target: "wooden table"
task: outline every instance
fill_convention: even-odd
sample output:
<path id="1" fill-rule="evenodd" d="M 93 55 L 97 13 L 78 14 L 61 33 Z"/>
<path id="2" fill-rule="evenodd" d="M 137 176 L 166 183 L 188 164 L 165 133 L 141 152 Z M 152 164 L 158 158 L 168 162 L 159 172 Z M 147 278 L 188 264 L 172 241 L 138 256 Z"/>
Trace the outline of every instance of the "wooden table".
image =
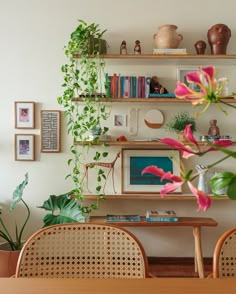
<path id="1" fill-rule="evenodd" d="M 149 293 L 162 294 L 181 294 L 185 293 L 192 294 L 216 294 L 235 293 L 236 285 L 236 279 L 207 279 L 185 278 L 161 278 L 139 279 L 55 279 L 25 278 L 0 278 L 0 289 L 2 294 L 40 294 L 44 293 L 61 294 L 145 294 Z"/>
<path id="2" fill-rule="evenodd" d="M 146 222 L 145 217 L 141 217 L 141 222 L 114 222 L 113 224 L 123 227 L 182 227 L 184 226 L 193 228 L 193 232 L 195 248 L 194 261 L 195 259 L 195 270 L 198 274 L 200 278 L 204 278 L 204 267 L 202 254 L 201 235 L 201 228 L 205 226 L 208 227 L 213 227 L 217 226 L 217 222 L 212 218 L 198 217 L 179 217 L 179 222 Z M 90 218 L 90 222 L 99 223 L 107 223 L 105 217 L 106 216 L 95 216 Z"/>

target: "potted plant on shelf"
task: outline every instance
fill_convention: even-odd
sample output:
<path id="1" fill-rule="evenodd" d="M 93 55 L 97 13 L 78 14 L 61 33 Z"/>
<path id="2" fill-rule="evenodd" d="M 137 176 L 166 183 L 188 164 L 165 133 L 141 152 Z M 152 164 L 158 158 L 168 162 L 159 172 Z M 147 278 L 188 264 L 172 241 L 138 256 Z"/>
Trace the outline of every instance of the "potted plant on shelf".
<path id="1" fill-rule="evenodd" d="M 13 193 L 13 200 L 10 206 L 11 213 L 19 203 L 23 204 L 26 210 L 26 215 L 20 228 L 16 222 L 15 227 L 15 236 L 13 237 L 10 233 L 2 217 L 2 210 L 0 210 L 0 237 L 6 242 L 0 245 L 0 277 L 8 277 L 14 274 L 18 258 L 20 251 L 23 246 L 24 242 L 22 239 L 25 228 L 30 216 L 30 210 L 28 206 L 22 197 L 23 197 L 23 193 L 25 188 L 28 183 L 28 173 L 26 173 L 25 178 L 22 183 L 17 186 Z"/>
<path id="2" fill-rule="evenodd" d="M 62 86 L 64 90 L 62 95 L 57 99 L 58 103 L 64 108 L 64 112 L 67 119 L 67 125 L 68 133 L 72 136 L 73 142 L 70 148 L 71 155 L 67 162 L 71 168 L 71 172 L 65 177 L 72 179 L 74 187 L 68 194 L 72 194 L 80 203 L 80 208 L 84 214 L 88 214 L 92 211 L 98 208 L 98 200 L 105 198 L 101 188 L 107 179 L 102 167 L 94 166 L 96 170 L 96 184 L 95 188 L 97 197 L 96 202 L 89 205 L 84 204 L 84 190 L 85 185 L 84 180 L 84 153 L 89 151 L 83 148 L 87 148 L 94 151 L 93 160 L 99 161 L 108 155 L 108 152 L 99 152 L 98 149 L 89 148 L 99 141 L 99 136 L 94 136 L 91 140 L 91 132 L 99 126 L 101 136 L 104 135 L 109 131 L 107 127 L 103 125 L 110 113 L 110 106 L 100 100 L 102 96 L 104 100 L 106 89 L 106 76 L 104 72 L 105 63 L 102 57 L 99 53 L 104 51 L 104 41 L 102 38 L 105 32 L 100 29 L 98 24 L 93 23 L 89 25 L 82 20 L 79 20 L 79 24 L 73 33 L 65 49 L 65 54 L 68 59 L 68 63 L 63 65 L 61 70 L 64 75 L 64 82 Z M 104 146 L 109 145 L 104 142 Z"/>
<path id="3" fill-rule="evenodd" d="M 181 111 L 175 115 L 171 116 L 169 120 L 167 121 L 166 126 L 168 131 L 171 132 L 178 134 L 179 140 L 182 141 L 186 141 L 186 139 L 184 136 L 183 132 L 185 128 L 188 124 L 191 124 L 191 128 L 192 132 L 195 132 L 196 130 L 196 119 L 190 115 L 187 111 Z"/>

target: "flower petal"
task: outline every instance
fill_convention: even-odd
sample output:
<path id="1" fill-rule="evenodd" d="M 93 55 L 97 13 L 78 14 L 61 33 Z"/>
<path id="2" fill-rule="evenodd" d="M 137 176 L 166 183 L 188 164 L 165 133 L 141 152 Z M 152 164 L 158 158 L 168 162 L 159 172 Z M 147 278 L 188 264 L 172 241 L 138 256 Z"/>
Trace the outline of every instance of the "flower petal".
<path id="1" fill-rule="evenodd" d="M 212 200 L 210 196 L 204 193 L 203 191 L 199 190 L 195 187 L 194 187 L 190 181 L 186 182 L 188 183 L 189 188 L 194 195 L 196 196 L 198 205 L 198 210 L 204 210 L 204 211 L 208 209 L 211 205 Z"/>
<path id="2" fill-rule="evenodd" d="M 160 196 L 163 197 L 167 194 L 172 192 L 179 188 L 183 183 L 182 179 L 181 182 L 168 183 L 163 186 L 160 192 Z"/>

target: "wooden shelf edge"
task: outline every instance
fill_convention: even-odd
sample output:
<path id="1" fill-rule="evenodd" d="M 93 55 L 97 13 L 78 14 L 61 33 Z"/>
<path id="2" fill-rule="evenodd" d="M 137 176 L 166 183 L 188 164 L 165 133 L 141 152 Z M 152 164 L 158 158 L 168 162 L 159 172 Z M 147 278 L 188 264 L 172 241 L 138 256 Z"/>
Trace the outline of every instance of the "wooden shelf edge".
<path id="1" fill-rule="evenodd" d="M 161 195 L 141 194 L 125 194 L 127 195 L 121 194 L 111 195 L 105 195 L 105 200 L 162 200 L 160 201 L 169 200 L 196 200 L 196 197 L 192 195 L 171 195 L 163 197 L 159 196 Z M 213 197 L 212 195 L 212 199 L 215 201 L 229 200 L 230 199 L 226 196 L 218 197 Z M 85 195 L 85 199 L 89 200 L 93 200 L 97 199 L 97 195 Z"/>
<path id="2" fill-rule="evenodd" d="M 139 103 L 187 103 L 191 104 L 191 102 L 183 99 L 175 98 L 171 97 L 169 98 L 165 97 L 167 98 L 156 97 L 158 98 L 99 98 L 99 101 L 109 103 L 107 102 L 113 103 L 117 102 L 128 103 L 134 103 L 132 102 Z M 231 96 L 227 97 L 229 98 L 223 98 L 222 101 L 225 102 L 232 103 L 236 103 L 236 99 L 235 99 Z M 83 102 L 83 98 L 77 97 L 76 97 L 72 99 L 72 102 Z"/>
<path id="3" fill-rule="evenodd" d="M 216 55 L 206 54 L 202 55 L 192 54 L 176 54 L 170 55 L 165 54 L 161 55 L 157 54 L 139 54 L 141 55 L 133 54 L 128 54 L 124 55 L 118 54 L 106 54 L 98 56 L 105 59 L 197 59 L 195 60 L 202 59 L 236 59 L 236 54 L 222 54 Z M 79 58 L 82 56 L 79 54 L 74 54 L 73 57 L 75 58 Z"/>

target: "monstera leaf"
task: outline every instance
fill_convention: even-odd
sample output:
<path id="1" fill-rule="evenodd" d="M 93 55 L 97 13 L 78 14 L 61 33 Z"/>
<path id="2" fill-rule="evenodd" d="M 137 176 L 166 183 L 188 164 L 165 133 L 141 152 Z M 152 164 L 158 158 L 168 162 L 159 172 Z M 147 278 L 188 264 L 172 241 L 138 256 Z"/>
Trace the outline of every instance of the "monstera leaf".
<path id="1" fill-rule="evenodd" d="M 43 217 L 44 227 L 51 225 L 64 223 L 81 222 L 85 222 L 85 218 L 82 213 L 80 205 L 78 204 L 76 199 L 72 198 L 70 198 L 70 193 L 65 193 L 67 194 L 58 195 L 58 196 L 54 195 L 50 195 L 49 199 L 45 201 L 43 205 L 39 207 L 48 211 L 51 211 L 51 213 L 46 214 L 44 218 Z"/>

